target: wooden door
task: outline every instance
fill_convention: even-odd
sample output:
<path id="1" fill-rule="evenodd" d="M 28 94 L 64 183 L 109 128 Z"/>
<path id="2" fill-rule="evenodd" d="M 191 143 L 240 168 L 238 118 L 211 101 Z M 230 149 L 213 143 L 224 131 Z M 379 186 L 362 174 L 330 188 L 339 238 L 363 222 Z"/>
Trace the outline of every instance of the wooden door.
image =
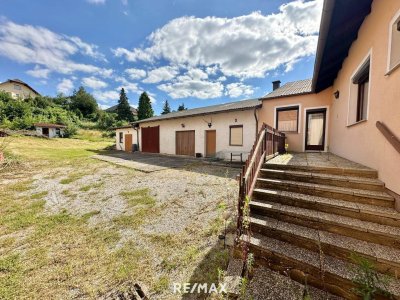
<path id="1" fill-rule="evenodd" d="M 207 130 L 206 133 L 206 157 L 214 157 L 216 153 L 216 130 Z"/>
<path id="2" fill-rule="evenodd" d="M 159 132 L 160 128 L 159 126 L 156 126 L 152 127 L 142 127 L 141 130 L 141 151 L 144 152 L 155 153 L 159 153 L 160 151 L 160 134 Z"/>
<path id="3" fill-rule="evenodd" d="M 305 150 L 324 151 L 325 147 L 325 141 L 326 119 L 326 109 L 316 109 L 314 110 L 308 110 L 306 115 Z"/>
<path id="4" fill-rule="evenodd" d="M 178 155 L 182 155 L 195 156 L 195 132 L 194 130 L 192 131 L 177 131 L 176 134 L 176 154 Z"/>
<path id="5" fill-rule="evenodd" d="M 125 134 L 124 138 L 125 146 L 125 151 L 128 152 L 132 152 L 132 134 Z"/>

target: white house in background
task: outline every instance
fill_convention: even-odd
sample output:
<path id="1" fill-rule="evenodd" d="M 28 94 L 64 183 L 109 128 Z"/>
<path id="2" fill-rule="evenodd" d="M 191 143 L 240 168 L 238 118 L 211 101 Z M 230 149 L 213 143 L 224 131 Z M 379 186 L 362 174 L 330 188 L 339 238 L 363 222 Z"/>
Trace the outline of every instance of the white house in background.
<path id="1" fill-rule="evenodd" d="M 258 126 L 258 113 L 261 103 L 258 99 L 246 100 L 175 112 L 138 121 L 129 126 L 116 129 L 116 140 L 117 150 L 130 151 L 136 148 L 143 152 L 206 157 L 216 157 L 224 159 L 245 160 L 254 142 Z"/>
<path id="2" fill-rule="evenodd" d="M 25 99 L 30 97 L 33 98 L 40 95 L 39 93 L 26 83 L 18 79 L 8 79 L 8 80 L 2 83 L 0 83 L 0 91 L 2 91 L 6 92 L 10 94 L 12 98 L 17 99 Z"/>
<path id="3" fill-rule="evenodd" d="M 64 125 L 57 124 L 43 123 L 35 123 L 34 125 L 36 131 L 38 135 L 41 135 L 46 136 L 50 138 L 59 137 L 63 137 L 66 126 Z"/>

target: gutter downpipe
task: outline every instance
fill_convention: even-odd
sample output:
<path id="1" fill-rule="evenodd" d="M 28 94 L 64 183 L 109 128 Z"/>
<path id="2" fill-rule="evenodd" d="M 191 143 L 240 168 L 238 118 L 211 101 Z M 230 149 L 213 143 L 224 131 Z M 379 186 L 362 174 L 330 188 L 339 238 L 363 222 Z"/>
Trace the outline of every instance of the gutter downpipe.
<path id="1" fill-rule="evenodd" d="M 335 5 L 335 0 L 325 0 L 323 6 L 319 35 L 315 62 L 312 83 L 312 92 L 316 92 L 316 86 L 322 61 L 323 53 L 325 49 L 328 34 L 331 22 L 333 12 Z"/>
<path id="2" fill-rule="evenodd" d="M 140 149 L 139 134 L 140 124 L 137 124 L 137 127 L 135 123 L 135 125 L 133 125 L 133 129 L 136 131 L 137 137 L 137 147 L 138 147 L 137 151 L 140 151 Z"/>
<path id="3" fill-rule="evenodd" d="M 254 110 L 254 115 L 256 123 L 255 132 L 255 137 L 257 140 L 258 130 L 258 121 L 259 121 L 257 117 L 257 109 L 259 108 L 255 107 Z"/>

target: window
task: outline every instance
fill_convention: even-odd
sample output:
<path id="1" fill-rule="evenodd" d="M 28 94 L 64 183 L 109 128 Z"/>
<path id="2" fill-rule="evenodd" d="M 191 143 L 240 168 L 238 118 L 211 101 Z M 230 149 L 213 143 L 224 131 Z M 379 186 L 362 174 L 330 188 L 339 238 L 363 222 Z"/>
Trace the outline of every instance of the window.
<path id="1" fill-rule="evenodd" d="M 394 18 L 390 24 L 389 33 L 389 40 L 390 38 L 389 47 L 389 55 L 388 70 L 389 72 L 400 65 L 400 12 L 398 12 L 398 13 Z"/>
<path id="2" fill-rule="evenodd" d="M 300 107 L 297 106 L 293 107 L 289 107 L 277 108 L 276 113 L 276 126 L 277 130 L 284 132 L 298 132 L 298 122 L 299 108 Z"/>
<path id="3" fill-rule="evenodd" d="M 119 143 L 123 143 L 123 132 L 119 132 Z"/>
<path id="4" fill-rule="evenodd" d="M 356 100 L 356 104 L 355 121 L 358 122 L 367 119 L 367 112 L 369 96 L 369 84 L 370 62 L 369 57 L 361 66 L 355 75 L 353 76 L 352 81 L 353 86 L 357 88 Z"/>
<path id="5" fill-rule="evenodd" d="M 230 146 L 242 146 L 243 144 L 243 125 L 234 125 L 230 126 Z"/>
<path id="6" fill-rule="evenodd" d="M 14 84 L 14 89 L 17 90 L 21 90 L 21 86 L 16 84 Z"/>

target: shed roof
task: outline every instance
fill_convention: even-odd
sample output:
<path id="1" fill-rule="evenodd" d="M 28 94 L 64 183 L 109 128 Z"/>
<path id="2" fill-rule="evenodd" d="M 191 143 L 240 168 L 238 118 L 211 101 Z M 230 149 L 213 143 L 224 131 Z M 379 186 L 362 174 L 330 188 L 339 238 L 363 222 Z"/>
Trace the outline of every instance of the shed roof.
<path id="1" fill-rule="evenodd" d="M 157 121 L 195 116 L 200 115 L 214 114 L 224 112 L 240 110 L 246 110 L 255 108 L 261 106 L 261 102 L 257 99 L 249 99 L 245 100 L 216 105 L 209 106 L 191 109 L 181 111 L 173 112 L 167 114 L 149 118 L 138 121 L 133 123 L 139 123 Z"/>
<path id="2" fill-rule="evenodd" d="M 312 82 L 312 79 L 304 79 L 306 80 L 301 80 L 287 83 L 261 98 L 261 100 L 265 100 L 278 98 L 292 96 L 304 94 L 308 94 L 312 92 L 311 86 Z"/>
<path id="3" fill-rule="evenodd" d="M 40 127 L 57 128 L 66 128 L 67 126 L 60 124 L 44 123 L 34 123 L 34 126 L 36 127 Z"/>

